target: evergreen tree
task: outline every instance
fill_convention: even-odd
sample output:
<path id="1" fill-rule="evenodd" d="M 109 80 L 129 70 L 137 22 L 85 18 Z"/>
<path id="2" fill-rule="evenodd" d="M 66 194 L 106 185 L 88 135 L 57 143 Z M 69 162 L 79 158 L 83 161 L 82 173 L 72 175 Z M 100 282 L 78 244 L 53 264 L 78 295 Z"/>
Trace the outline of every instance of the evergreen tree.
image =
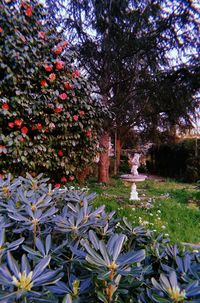
<path id="1" fill-rule="evenodd" d="M 134 117 L 134 123 L 139 124 L 145 117 L 145 123 L 151 123 L 151 119 L 147 119 L 150 114 L 150 109 L 156 113 L 159 108 L 159 114 L 162 112 L 164 99 L 159 99 L 156 91 L 157 98 L 151 98 L 152 102 L 147 102 L 149 97 L 146 94 L 153 96 L 155 92 L 153 83 L 158 83 L 162 80 L 156 80 L 159 76 L 163 77 L 162 73 L 167 71 L 171 74 L 172 63 L 170 59 L 171 52 L 187 53 L 188 59 L 186 66 L 193 64 L 197 60 L 198 36 L 199 32 L 198 25 L 198 10 L 193 1 L 189 0 L 178 1 L 158 0 L 143 1 L 133 0 L 111 1 L 112 0 L 101 1 L 84 1 L 68 0 L 66 6 L 63 1 L 62 11 L 65 11 L 63 25 L 69 28 L 75 43 L 78 47 L 78 52 L 82 63 L 89 76 L 93 81 L 97 92 L 101 97 L 104 103 L 112 107 L 116 115 L 116 125 L 119 108 L 123 109 L 124 116 Z M 106 119 L 105 124 L 104 133 L 100 141 L 100 146 L 104 148 L 104 153 L 101 154 L 100 161 L 100 168 L 99 181 L 104 182 L 108 182 L 108 144 L 109 134 L 113 124 Z M 187 107 L 184 102 L 182 105 L 185 114 L 187 111 Z M 146 89 L 144 94 L 142 90 L 147 84 L 151 92 Z M 174 106 L 173 102 L 180 99 L 174 98 L 170 102 Z M 131 128 L 133 123 L 132 118 L 128 127 Z M 177 68 L 182 64 L 180 59 Z M 124 125 L 129 119 L 123 120 Z M 130 103 L 132 102 L 131 106 L 134 110 L 130 110 Z M 126 93 L 128 89 L 128 97 Z M 123 90 L 123 97 L 121 92 Z"/>

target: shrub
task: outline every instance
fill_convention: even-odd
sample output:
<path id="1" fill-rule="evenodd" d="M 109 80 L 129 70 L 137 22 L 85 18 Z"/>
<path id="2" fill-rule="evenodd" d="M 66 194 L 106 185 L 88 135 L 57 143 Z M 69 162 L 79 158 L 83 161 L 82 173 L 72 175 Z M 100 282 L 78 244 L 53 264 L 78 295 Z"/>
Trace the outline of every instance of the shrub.
<path id="1" fill-rule="evenodd" d="M 81 190 L 53 189 L 41 175 L 35 178 L 27 174 L 27 178 L 21 177 L 14 179 L 9 176 L 0 181 L 0 302 L 8 303 L 17 302 L 27 303 L 40 302 L 61 302 L 66 303 L 102 302 L 106 303 L 122 302 L 139 303 L 162 302 L 200 302 L 200 254 L 184 250 L 178 250 L 176 245 L 172 246 L 168 244 L 169 240 L 160 235 L 156 237 L 151 231 L 146 230 L 142 227 L 134 227 L 124 218 L 120 220 L 114 217 L 114 212 L 106 214 L 104 205 L 95 209 L 91 204 L 96 194 L 88 194 Z"/>
<path id="2" fill-rule="evenodd" d="M 159 174 L 163 176 L 169 177 L 176 178 L 183 181 L 194 182 L 200 179 L 200 140 L 195 141 L 194 139 L 188 140 L 190 139 L 174 144 L 163 144 L 159 146 L 154 146 L 150 149 L 149 153 L 151 157 L 150 161 L 148 161 L 148 168 L 151 172 Z"/>
<path id="3" fill-rule="evenodd" d="M 92 99 L 89 94 L 90 90 L 89 85 L 77 67 L 77 61 L 69 47 L 66 37 L 52 26 L 49 20 L 47 7 L 37 1 L 4 1 L 0 0 L 0 89 L 1 93 L 0 104 L 0 126 L 2 130 L 0 148 L 1 159 L 0 164 L 2 172 L 11 172 L 20 175 L 26 172 L 38 173 L 42 171 L 57 182 L 64 183 L 77 177 L 93 160 L 96 155 L 97 147 L 97 138 L 101 123 L 102 114 L 105 110 L 100 103 Z"/>
<path id="4" fill-rule="evenodd" d="M 131 167 L 129 163 L 129 159 L 128 156 L 124 155 L 123 156 L 122 154 L 119 168 L 119 172 L 122 173 L 129 173 L 131 171 Z"/>

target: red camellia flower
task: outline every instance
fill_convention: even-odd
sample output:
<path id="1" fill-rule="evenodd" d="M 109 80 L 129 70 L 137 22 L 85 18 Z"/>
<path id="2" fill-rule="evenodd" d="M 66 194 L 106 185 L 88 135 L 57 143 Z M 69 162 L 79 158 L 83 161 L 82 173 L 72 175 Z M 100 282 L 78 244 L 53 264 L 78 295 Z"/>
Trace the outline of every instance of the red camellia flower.
<path id="1" fill-rule="evenodd" d="M 24 138 L 23 137 L 19 137 L 18 140 L 20 142 L 24 142 Z"/>
<path id="2" fill-rule="evenodd" d="M 5 102 L 2 106 L 2 109 L 5 110 L 9 110 L 9 105 L 6 103 Z"/>
<path id="3" fill-rule="evenodd" d="M 47 80 L 41 80 L 40 83 L 41 87 L 47 87 L 48 85 L 46 81 Z"/>
<path id="4" fill-rule="evenodd" d="M 22 135 L 23 134 L 27 134 L 28 132 L 28 128 L 26 127 L 22 127 L 21 130 Z"/>
<path id="5" fill-rule="evenodd" d="M 65 176 L 64 175 L 61 179 L 61 182 L 65 183 L 66 181 L 67 183 L 67 180 Z"/>
<path id="6" fill-rule="evenodd" d="M 91 137 L 92 133 L 89 129 L 86 133 L 87 138 L 88 137 Z"/>
<path id="7" fill-rule="evenodd" d="M 61 107 L 56 107 L 54 110 L 55 113 L 59 113 L 63 111 L 63 108 Z"/>
<path id="8" fill-rule="evenodd" d="M 44 67 L 47 72 L 51 72 L 52 70 L 52 66 L 47 64 L 45 64 Z"/>
<path id="9" fill-rule="evenodd" d="M 42 130 L 42 124 L 41 123 L 37 123 L 36 125 L 36 129 L 41 130 Z"/>
<path id="10" fill-rule="evenodd" d="M 78 70 L 75 71 L 75 76 L 78 77 L 80 76 L 80 71 Z"/>
<path id="11" fill-rule="evenodd" d="M 24 121 L 20 119 L 16 119 L 14 122 L 15 125 L 19 127 L 21 127 L 21 126 L 23 122 Z"/>
<path id="12" fill-rule="evenodd" d="M 55 73 L 51 73 L 49 76 L 49 78 L 52 82 L 53 81 L 56 79 L 56 74 Z"/>
<path id="13" fill-rule="evenodd" d="M 72 72 L 72 78 L 78 78 L 80 75 L 80 71 L 78 70 L 76 70 Z"/>
<path id="14" fill-rule="evenodd" d="M 64 66 L 64 62 L 60 60 L 57 60 L 56 63 L 56 68 L 57 70 L 61 70 Z"/>
<path id="15" fill-rule="evenodd" d="M 64 151 L 60 150 L 58 151 L 58 155 L 62 157 L 63 156 L 63 152 Z"/>
<path id="16" fill-rule="evenodd" d="M 42 31 L 38 33 L 38 37 L 44 39 L 46 35 L 46 33 Z"/>
<path id="17" fill-rule="evenodd" d="M 30 6 L 28 6 L 25 11 L 25 15 L 29 17 L 32 15 L 33 11 L 32 7 Z"/>
<path id="18" fill-rule="evenodd" d="M 84 116 L 85 114 L 85 112 L 83 111 L 79 111 L 80 116 Z"/>
<path id="19" fill-rule="evenodd" d="M 79 118 L 78 115 L 74 115 L 73 118 L 74 121 L 78 121 Z"/>
<path id="20" fill-rule="evenodd" d="M 4 32 L 3 31 L 3 28 L 1 26 L 0 28 L 0 33 Z"/>
<path id="21" fill-rule="evenodd" d="M 66 100 L 68 97 L 66 93 L 63 93 L 59 95 L 60 99 L 62 100 Z"/>
<path id="22" fill-rule="evenodd" d="M 68 42 L 67 41 L 63 41 L 61 44 L 62 49 L 63 48 L 66 48 L 68 46 Z"/>
<path id="23" fill-rule="evenodd" d="M 0 153 L 3 153 L 4 152 L 4 148 L 6 148 L 6 146 L 0 145 Z"/>
<path id="24" fill-rule="evenodd" d="M 74 176 L 70 176 L 69 179 L 70 181 L 74 181 L 75 177 Z"/>
<path id="25" fill-rule="evenodd" d="M 14 128 L 14 123 L 13 122 L 9 122 L 8 125 L 10 128 Z"/>
<path id="26" fill-rule="evenodd" d="M 65 82 L 64 85 L 64 87 L 68 90 L 72 89 L 72 87 L 70 83 L 69 82 Z"/>
<path id="27" fill-rule="evenodd" d="M 60 188 L 61 185 L 58 183 L 56 185 L 55 183 L 55 188 Z"/>
<path id="28" fill-rule="evenodd" d="M 61 46 L 57 46 L 54 51 L 55 54 L 57 55 L 61 54 L 63 49 L 62 48 Z"/>

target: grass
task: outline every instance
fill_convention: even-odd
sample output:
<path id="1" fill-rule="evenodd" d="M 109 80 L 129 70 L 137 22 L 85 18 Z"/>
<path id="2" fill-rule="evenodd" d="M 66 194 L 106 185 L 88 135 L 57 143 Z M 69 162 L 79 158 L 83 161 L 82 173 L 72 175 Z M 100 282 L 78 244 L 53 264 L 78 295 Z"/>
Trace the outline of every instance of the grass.
<path id="1" fill-rule="evenodd" d="M 168 180 L 165 182 L 161 182 L 150 180 L 136 184 L 140 196 L 147 200 L 150 199 L 154 200 L 152 209 L 143 209 L 135 207 L 134 201 L 129 202 L 130 188 L 125 187 L 121 180 L 112 179 L 107 187 L 91 181 L 89 187 L 91 192 L 95 192 L 99 195 L 94 202 L 95 206 L 105 204 L 107 211 L 115 210 L 118 217 L 127 217 L 134 225 L 143 224 L 149 229 L 154 230 L 159 233 L 161 232 L 169 236 L 172 242 L 177 242 L 200 243 L 200 212 L 199 208 L 200 204 L 200 190 L 191 184 L 178 183 Z"/>

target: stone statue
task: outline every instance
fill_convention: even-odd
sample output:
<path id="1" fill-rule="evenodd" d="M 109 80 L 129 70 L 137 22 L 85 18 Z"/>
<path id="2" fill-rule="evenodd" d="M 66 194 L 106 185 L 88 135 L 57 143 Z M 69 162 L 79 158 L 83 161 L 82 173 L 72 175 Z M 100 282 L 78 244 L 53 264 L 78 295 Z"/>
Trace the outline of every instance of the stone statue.
<path id="1" fill-rule="evenodd" d="M 140 200 L 140 197 L 139 199 L 138 194 L 136 186 L 136 182 L 140 182 L 145 180 L 148 177 L 146 176 L 138 173 L 138 170 L 137 170 L 140 164 L 140 155 L 143 153 L 141 151 L 141 154 L 139 152 L 135 152 L 134 155 L 130 154 L 128 155 L 129 159 L 129 163 L 131 166 L 131 173 L 129 174 L 121 175 L 121 178 L 125 184 L 125 185 L 130 184 L 131 186 L 130 201 Z"/>
<path id="2" fill-rule="evenodd" d="M 138 176 L 139 174 L 138 175 L 138 170 L 137 170 L 139 166 L 140 162 L 139 163 L 140 155 L 139 153 L 135 153 L 132 159 L 131 160 L 131 166 L 132 164 L 131 170 L 131 174 L 135 175 L 133 176 Z"/>

